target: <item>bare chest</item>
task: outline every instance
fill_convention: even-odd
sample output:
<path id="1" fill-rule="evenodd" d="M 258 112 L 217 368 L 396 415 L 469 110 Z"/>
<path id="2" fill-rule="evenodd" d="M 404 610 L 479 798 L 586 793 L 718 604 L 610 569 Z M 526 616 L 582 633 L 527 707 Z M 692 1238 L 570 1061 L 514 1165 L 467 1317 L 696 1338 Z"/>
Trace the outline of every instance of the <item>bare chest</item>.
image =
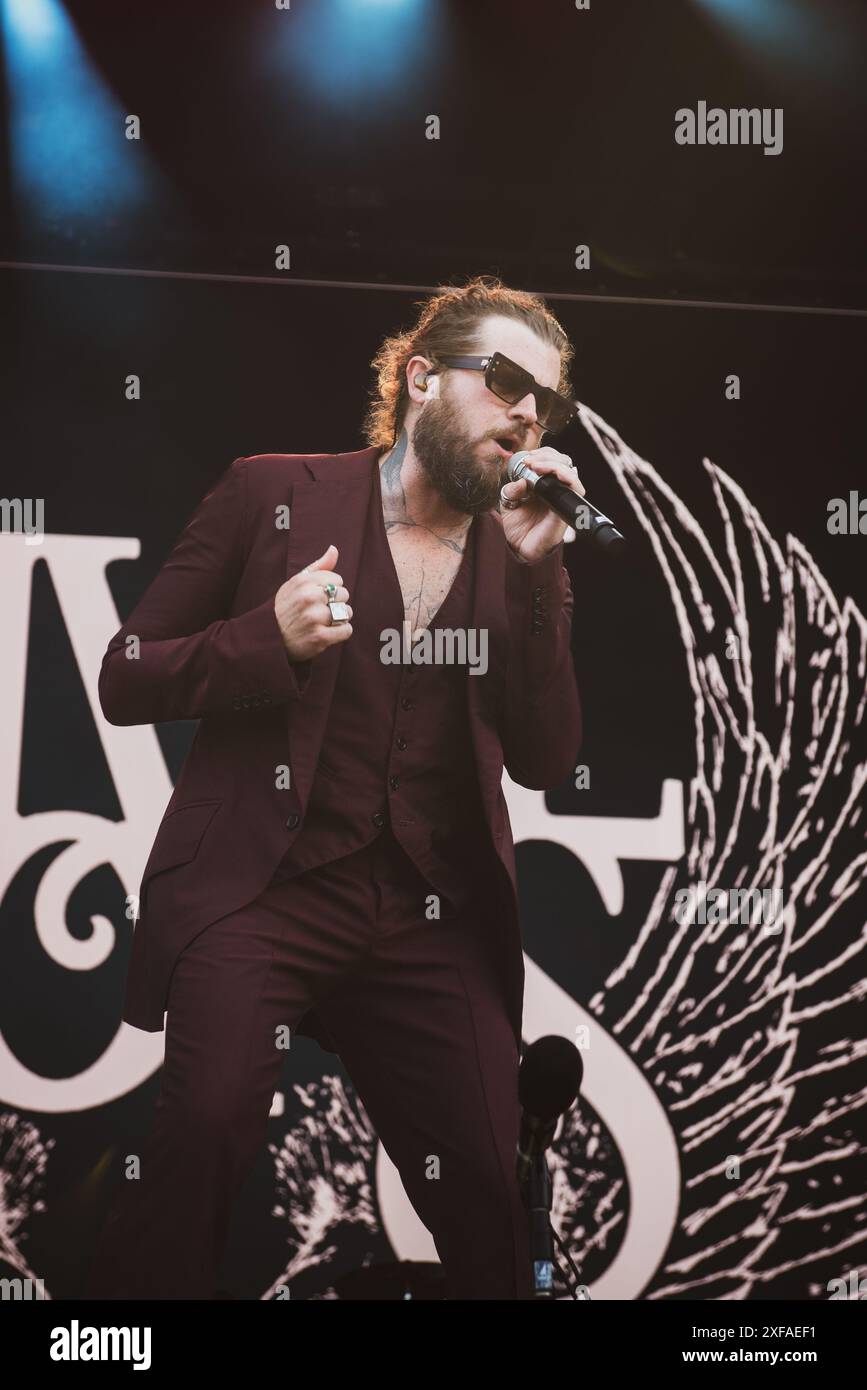
<path id="1" fill-rule="evenodd" d="M 461 540 L 459 549 L 439 541 L 421 528 L 408 528 L 398 527 L 388 533 L 388 541 L 403 597 L 404 617 L 411 625 L 410 630 L 413 634 L 430 626 L 452 587 L 463 558 L 464 549 L 468 538 L 466 534 Z"/>

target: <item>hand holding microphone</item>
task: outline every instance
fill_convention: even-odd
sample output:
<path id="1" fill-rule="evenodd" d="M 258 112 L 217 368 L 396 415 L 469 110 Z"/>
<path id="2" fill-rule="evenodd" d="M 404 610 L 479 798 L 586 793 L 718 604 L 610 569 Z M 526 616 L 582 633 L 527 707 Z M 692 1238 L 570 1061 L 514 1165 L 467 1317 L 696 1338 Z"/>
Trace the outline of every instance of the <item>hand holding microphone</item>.
<path id="1" fill-rule="evenodd" d="M 541 559 L 561 541 L 568 525 L 578 534 L 586 534 L 596 543 L 615 553 L 625 545 L 624 538 L 608 517 L 586 500 L 584 488 L 571 460 L 548 446 L 531 451 L 521 450 L 511 456 L 508 463 L 509 482 L 501 489 L 504 532 L 510 545 L 527 564 Z"/>

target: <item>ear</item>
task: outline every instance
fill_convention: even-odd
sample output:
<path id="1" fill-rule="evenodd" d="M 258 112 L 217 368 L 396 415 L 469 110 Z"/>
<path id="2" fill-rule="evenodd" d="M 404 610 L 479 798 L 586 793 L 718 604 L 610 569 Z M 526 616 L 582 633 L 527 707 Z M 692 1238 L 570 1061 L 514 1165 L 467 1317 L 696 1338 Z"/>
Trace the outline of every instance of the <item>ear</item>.
<path id="1" fill-rule="evenodd" d="M 432 363 L 421 354 L 416 354 L 407 362 L 405 370 L 405 381 L 410 402 L 421 407 L 427 398 L 434 393 L 430 386 L 431 381 Z"/>

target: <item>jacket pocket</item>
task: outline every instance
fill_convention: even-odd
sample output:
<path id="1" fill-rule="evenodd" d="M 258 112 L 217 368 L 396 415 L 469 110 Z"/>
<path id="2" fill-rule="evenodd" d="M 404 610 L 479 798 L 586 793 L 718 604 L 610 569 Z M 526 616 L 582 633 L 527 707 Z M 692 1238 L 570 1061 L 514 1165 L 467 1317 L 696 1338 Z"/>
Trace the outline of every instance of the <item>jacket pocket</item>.
<path id="1" fill-rule="evenodd" d="M 162 822 L 146 865 L 142 881 L 148 880 L 157 873 L 190 861 L 196 856 L 203 836 L 215 813 L 222 804 L 222 798 L 187 804 L 169 813 Z"/>

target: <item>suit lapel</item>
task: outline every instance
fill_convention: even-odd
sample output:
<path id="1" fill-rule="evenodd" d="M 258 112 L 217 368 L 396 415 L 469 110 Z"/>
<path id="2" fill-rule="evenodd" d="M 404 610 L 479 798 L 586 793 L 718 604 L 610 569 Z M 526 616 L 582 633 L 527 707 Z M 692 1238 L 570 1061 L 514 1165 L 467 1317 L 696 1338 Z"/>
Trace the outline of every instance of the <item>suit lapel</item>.
<path id="1" fill-rule="evenodd" d="M 338 465 L 332 456 L 304 460 L 312 479 L 292 484 L 285 578 L 290 578 L 320 556 L 333 543 L 339 551 L 336 568 L 351 596 L 357 576 L 374 468 L 380 451 L 374 447 L 342 458 Z M 302 698 L 292 703 L 289 715 L 291 774 L 302 805 L 306 806 L 334 687 L 345 643 L 338 643 L 313 659 L 310 680 Z"/>
<path id="2" fill-rule="evenodd" d="M 467 692 L 470 728 L 475 751 L 483 803 L 490 820 L 501 781 L 502 767 L 498 753 L 497 716 L 508 657 L 509 627 L 505 604 L 505 546 L 500 523 L 492 513 L 482 513 L 477 518 L 476 560 L 473 590 L 471 625 L 479 631 L 487 631 L 488 667 L 484 675 L 467 674 Z"/>
<path id="3" fill-rule="evenodd" d="M 351 596 L 356 583 L 373 480 L 381 450 L 374 447 L 341 458 L 338 465 L 332 455 L 304 459 L 310 478 L 292 484 L 285 575 L 287 580 L 321 555 L 332 542 L 339 550 L 336 568 Z M 468 709 L 484 804 L 490 813 L 501 777 L 496 738 L 490 738 L 507 663 L 509 630 L 505 604 L 505 549 L 500 525 L 492 513 L 481 513 L 477 518 L 476 558 L 471 609 L 471 626 L 488 634 L 488 668 L 484 675 L 467 675 Z M 289 718 L 292 779 L 302 806 L 306 806 L 344 647 L 341 642 L 314 658 L 310 680 L 302 699 L 292 702 Z"/>

